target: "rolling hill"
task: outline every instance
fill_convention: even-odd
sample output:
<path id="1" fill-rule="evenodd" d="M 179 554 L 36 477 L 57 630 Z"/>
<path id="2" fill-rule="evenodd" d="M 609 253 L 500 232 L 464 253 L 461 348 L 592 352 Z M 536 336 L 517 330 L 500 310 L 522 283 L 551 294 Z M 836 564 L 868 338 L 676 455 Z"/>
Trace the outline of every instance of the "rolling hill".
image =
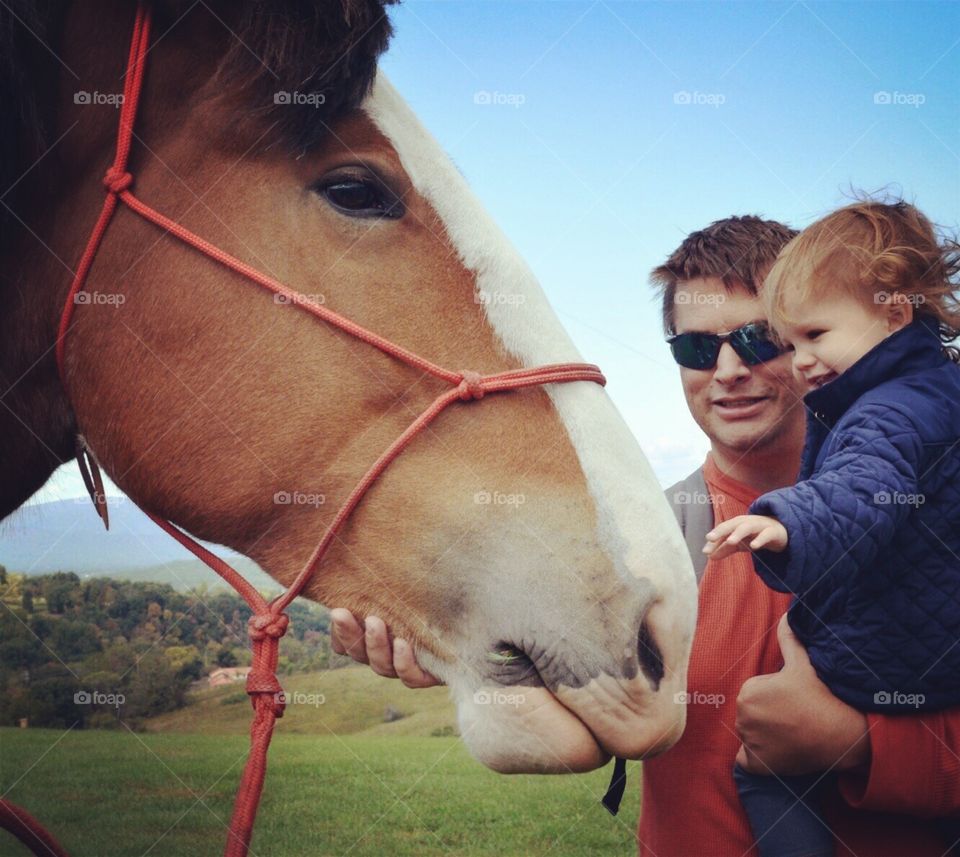
<path id="1" fill-rule="evenodd" d="M 110 497 L 110 531 L 105 530 L 86 497 L 26 505 L 0 523 L 0 561 L 9 571 L 37 575 L 60 571 L 73 571 L 81 577 L 107 576 L 119 579 L 165 582 L 182 591 L 204 583 L 210 586 L 223 585 L 218 576 L 152 522 L 134 503 L 123 497 Z M 232 565 L 259 589 L 279 591 L 280 587 L 251 560 L 223 546 L 204 544 Z"/>

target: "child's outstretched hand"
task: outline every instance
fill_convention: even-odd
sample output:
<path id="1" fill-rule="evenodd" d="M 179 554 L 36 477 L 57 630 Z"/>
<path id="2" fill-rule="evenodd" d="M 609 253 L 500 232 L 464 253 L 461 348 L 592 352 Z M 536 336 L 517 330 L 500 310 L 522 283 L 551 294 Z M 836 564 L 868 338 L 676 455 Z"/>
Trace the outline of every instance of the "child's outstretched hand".
<path id="1" fill-rule="evenodd" d="M 788 534 L 784 526 L 774 518 L 758 515 L 741 515 L 721 523 L 707 534 L 703 552 L 713 559 L 721 559 L 737 551 L 766 549 L 778 553 L 786 549 L 788 542 Z"/>

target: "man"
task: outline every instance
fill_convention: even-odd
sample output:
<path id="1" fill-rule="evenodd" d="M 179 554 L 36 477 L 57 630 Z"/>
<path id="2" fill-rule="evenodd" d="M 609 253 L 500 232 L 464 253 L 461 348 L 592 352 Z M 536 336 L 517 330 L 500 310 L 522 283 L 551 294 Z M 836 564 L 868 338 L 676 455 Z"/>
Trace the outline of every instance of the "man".
<path id="1" fill-rule="evenodd" d="M 910 716 L 863 715 L 832 696 L 819 679 L 783 619 L 790 597 L 768 589 L 754 572 L 750 555 L 740 552 L 719 561 L 703 562 L 700 552 L 706 531 L 716 523 L 742 513 L 760 493 L 795 482 L 804 438 L 805 417 L 800 382 L 792 376 L 790 356 L 768 350 L 762 335 L 763 311 L 756 291 L 780 250 L 795 233 L 782 225 L 754 217 L 734 217 L 690 235 L 651 278 L 661 292 L 666 334 L 708 334 L 674 340 L 672 349 L 681 366 L 681 381 L 691 414 L 710 440 L 711 449 L 703 468 L 667 491 L 688 541 L 700 581 L 699 613 L 690 666 L 688 717 L 685 734 L 671 752 L 643 764 L 643 804 L 638 835 L 640 854 L 673 857 L 708 855 L 739 857 L 751 853 L 752 837 L 731 777 L 734 759 L 755 772 L 788 774 L 830 770 L 839 776 L 826 778 L 821 787 L 825 816 L 836 839 L 837 854 L 876 857 L 943 855 L 945 846 L 934 825 L 920 819 L 960 812 L 960 714 L 954 711 Z M 370 665 L 381 675 L 397 675 L 410 687 L 426 686 L 437 681 L 420 669 L 405 641 L 390 642 L 384 623 L 370 616 L 363 627 L 345 610 L 333 610 L 334 648 Z"/>

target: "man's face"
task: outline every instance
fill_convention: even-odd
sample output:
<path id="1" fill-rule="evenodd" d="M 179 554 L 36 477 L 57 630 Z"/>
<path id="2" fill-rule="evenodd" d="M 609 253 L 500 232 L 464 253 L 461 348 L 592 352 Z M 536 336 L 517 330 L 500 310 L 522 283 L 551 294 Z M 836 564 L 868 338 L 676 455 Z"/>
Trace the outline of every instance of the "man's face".
<path id="1" fill-rule="evenodd" d="M 691 414 L 713 445 L 729 455 L 743 455 L 775 443 L 784 435 L 796 431 L 806 418 L 801 400 L 806 387 L 791 371 L 791 354 L 785 354 L 765 363 L 752 366 L 744 363 L 728 343 L 723 343 L 716 366 L 705 371 L 680 367 L 681 381 Z M 707 277 L 678 283 L 675 298 L 676 332 L 727 333 L 751 322 L 766 320 L 760 298 L 740 288 L 728 292 L 719 278 Z"/>

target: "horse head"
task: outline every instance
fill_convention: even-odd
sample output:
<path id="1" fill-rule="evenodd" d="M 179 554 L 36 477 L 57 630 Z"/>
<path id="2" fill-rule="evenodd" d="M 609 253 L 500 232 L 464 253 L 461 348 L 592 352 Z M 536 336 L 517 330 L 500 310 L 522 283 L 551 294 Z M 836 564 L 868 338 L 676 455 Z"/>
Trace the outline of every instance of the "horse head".
<path id="1" fill-rule="evenodd" d="M 451 161 L 375 65 L 390 33 L 382 4 L 368 0 L 188 5 L 174 0 L 158 3 L 130 164 L 136 196 L 218 247 L 287 285 L 298 297 L 278 299 L 121 207 L 101 246 L 70 328 L 65 367 L 68 395 L 59 383 L 52 350 L 58 310 L 104 194 L 102 175 L 112 156 L 132 6 L 77 3 L 52 32 L 68 33 L 36 84 L 57 100 L 47 131 L 57 157 L 27 178 L 10 205 L 4 263 L 15 267 L 5 333 L 19 344 L 3 372 L 19 381 L 7 407 L 28 430 L 18 462 L 5 461 L 26 499 L 79 428 L 106 471 L 137 504 L 202 538 L 247 554 L 284 585 L 295 577 L 339 506 L 369 465 L 443 389 L 441 382 L 296 309 L 300 301 L 330 308 L 439 365 L 485 373 L 581 359 L 530 271 L 482 208 Z M 602 765 L 611 753 L 636 759 L 667 749 L 683 731 L 685 675 L 695 619 L 696 585 L 684 543 L 650 467 L 604 390 L 594 383 L 568 383 L 505 393 L 447 408 L 384 473 L 355 510 L 305 592 L 309 598 L 380 616 L 412 642 L 419 660 L 453 689 L 464 739 L 478 759 L 501 771 L 580 771 Z"/>

